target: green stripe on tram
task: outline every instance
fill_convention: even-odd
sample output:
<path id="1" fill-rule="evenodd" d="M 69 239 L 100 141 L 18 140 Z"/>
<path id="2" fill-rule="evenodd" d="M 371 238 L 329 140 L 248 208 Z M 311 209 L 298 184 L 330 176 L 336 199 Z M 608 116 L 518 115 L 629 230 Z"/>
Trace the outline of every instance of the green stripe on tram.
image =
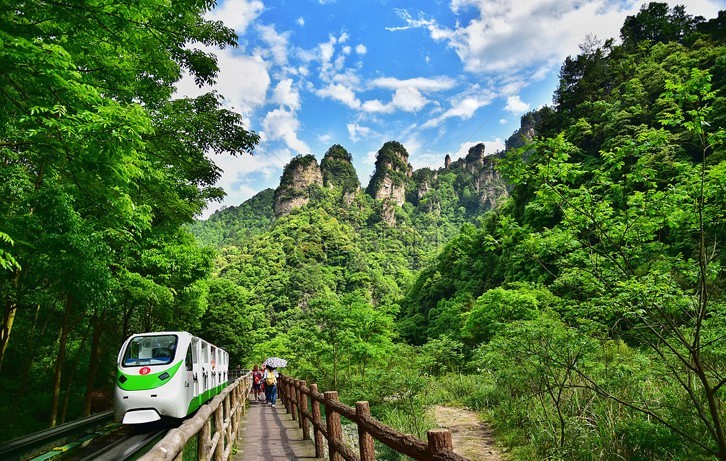
<path id="1" fill-rule="evenodd" d="M 191 414 L 209 400 L 220 393 L 227 386 L 226 382 L 217 386 L 206 391 L 191 399 L 187 412 L 187 414 Z"/>
<path id="2" fill-rule="evenodd" d="M 161 386 L 167 383 L 174 376 L 181 366 L 183 361 L 181 360 L 171 367 L 156 373 L 145 375 L 134 374 L 134 375 L 123 373 L 119 368 L 117 371 L 117 383 L 120 388 L 127 391 L 132 391 L 153 389 Z M 160 379 L 160 376 L 165 373 L 169 376 L 164 379 Z M 120 378 L 125 376 L 126 380 L 122 382 Z"/>

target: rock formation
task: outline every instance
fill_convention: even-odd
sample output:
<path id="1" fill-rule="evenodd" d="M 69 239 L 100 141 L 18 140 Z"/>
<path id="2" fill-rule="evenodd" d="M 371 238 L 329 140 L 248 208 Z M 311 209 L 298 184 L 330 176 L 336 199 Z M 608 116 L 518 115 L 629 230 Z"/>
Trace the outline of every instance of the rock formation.
<path id="1" fill-rule="evenodd" d="M 324 187 L 332 189 L 338 187 L 342 190 L 343 200 L 346 204 L 350 204 L 360 188 L 360 182 L 352 162 L 352 156 L 347 150 L 340 145 L 336 144 L 329 148 L 320 164 Z"/>
<path id="2" fill-rule="evenodd" d="M 323 177 L 317 161 L 313 155 L 307 155 L 294 157 L 284 170 L 279 187 L 275 190 L 274 205 L 274 213 L 275 217 L 280 217 L 290 213 L 293 209 L 301 207 L 309 202 L 310 196 L 310 189 L 313 187 L 323 187 Z"/>

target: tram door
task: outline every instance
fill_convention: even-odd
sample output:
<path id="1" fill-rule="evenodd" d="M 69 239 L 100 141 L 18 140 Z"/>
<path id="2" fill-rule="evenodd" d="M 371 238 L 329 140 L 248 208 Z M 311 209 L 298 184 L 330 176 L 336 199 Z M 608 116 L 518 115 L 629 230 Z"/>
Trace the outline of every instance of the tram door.
<path id="1" fill-rule="evenodd" d="M 209 351 L 208 343 L 201 341 L 202 357 L 202 372 L 200 377 L 203 381 L 201 391 L 204 392 L 209 389 L 210 364 Z"/>
<path id="2" fill-rule="evenodd" d="M 211 346 L 211 360 L 210 364 L 211 370 L 211 388 L 215 388 L 218 384 L 217 379 L 217 373 L 219 365 L 218 360 L 218 355 L 216 346 Z"/>
<path id="3" fill-rule="evenodd" d="M 193 338 L 188 348 L 185 360 L 186 372 L 186 385 L 191 388 L 188 393 L 190 397 L 196 397 L 199 393 L 199 366 L 198 339 Z"/>

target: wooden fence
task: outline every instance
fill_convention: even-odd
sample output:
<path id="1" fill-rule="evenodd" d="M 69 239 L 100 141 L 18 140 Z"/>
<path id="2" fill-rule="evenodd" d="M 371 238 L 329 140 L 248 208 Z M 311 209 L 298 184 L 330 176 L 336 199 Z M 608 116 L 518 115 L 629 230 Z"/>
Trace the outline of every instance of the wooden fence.
<path id="1" fill-rule="evenodd" d="M 237 437 L 241 417 L 245 414 L 247 402 L 251 385 L 251 374 L 248 372 L 236 380 L 208 403 L 202 406 L 193 417 L 187 420 L 180 426 L 169 431 L 166 436 L 147 453 L 141 457 L 138 461 L 182 460 L 185 448 L 195 450 L 192 445 L 196 442 L 196 459 L 203 461 L 227 461 L 231 459 L 231 453 Z"/>
<path id="2" fill-rule="evenodd" d="M 413 436 L 400 433 L 371 417 L 368 402 L 357 402 L 354 409 L 338 401 L 337 391 L 318 392 L 317 385 L 312 383 L 308 388 L 306 382 L 286 376 L 281 376 L 278 384 L 280 396 L 288 413 L 298 422 L 305 440 L 311 440 L 311 425 L 317 458 L 324 458 L 324 439 L 327 440 L 330 461 L 375 461 L 374 439 L 386 445 L 396 451 L 416 460 L 423 461 L 467 461 L 467 459 L 454 453 L 451 434 L 448 429 L 438 429 L 427 431 L 428 444 Z M 357 428 L 360 453 L 356 453 L 343 443 L 342 438 L 341 416 L 355 423 Z M 320 405 L 324 406 L 326 418 L 322 421 Z"/>

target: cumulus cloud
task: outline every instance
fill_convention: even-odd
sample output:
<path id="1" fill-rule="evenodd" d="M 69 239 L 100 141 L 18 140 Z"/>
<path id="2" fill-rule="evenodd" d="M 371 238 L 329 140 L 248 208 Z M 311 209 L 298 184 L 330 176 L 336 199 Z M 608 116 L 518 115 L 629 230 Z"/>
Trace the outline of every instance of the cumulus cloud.
<path id="1" fill-rule="evenodd" d="M 177 95 L 184 97 L 195 97 L 214 89 L 224 96 L 227 105 L 244 116 L 249 116 L 253 110 L 263 105 L 266 101 L 267 92 L 271 82 L 267 63 L 256 57 L 234 55 L 229 48 L 222 50 L 205 49 L 217 55 L 219 71 L 215 86 L 198 88 L 191 77 L 186 73 L 177 84 Z"/>
<path id="2" fill-rule="evenodd" d="M 272 102 L 285 106 L 286 106 L 290 109 L 295 110 L 300 108 L 300 95 L 297 89 L 293 87 L 293 82 L 291 78 L 280 80 L 273 91 L 273 95 Z"/>
<path id="3" fill-rule="evenodd" d="M 499 72 L 516 73 L 524 69 L 533 69 L 530 78 L 537 79 L 561 63 L 565 56 L 578 54 L 578 46 L 588 34 L 603 38 L 618 37 L 620 28 L 626 16 L 636 14 L 646 0 L 624 2 L 612 0 L 451 0 L 451 11 L 460 16 L 461 21 L 450 27 L 440 24 L 434 19 L 423 17 L 413 17 L 409 11 L 398 11 L 398 15 L 405 22 L 404 26 L 386 28 L 391 31 L 419 28 L 426 29 L 433 40 L 444 42 L 456 52 L 467 71 L 474 73 L 495 73 Z M 714 7 L 709 0 L 695 0 L 688 5 L 689 14 L 703 14 L 712 16 Z M 680 2 L 668 0 L 672 7 Z"/>
<path id="4" fill-rule="evenodd" d="M 451 107 L 438 116 L 431 119 L 422 125 L 423 128 L 430 128 L 440 126 L 446 119 L 453 118 L 470 119 L 476 112 L 480 108 L 490 104 L 495 96 L 491 91 L 479 88 L 478 85 L 473 85 L 470 89 L 458 96 L 451 103 Z"/>
<path id="5" fill-rule="evenodd" d="M 258 25 L 256 28 L 264 45 L 266 45 L 255 50 L 259 55 L 265 58 L 271 58 L 274 63 L 278 65 L 285 65 L 288 61 L 288 52 L 289 48 L 288 44 L 290 32 L 280 33 L 277 32 L 274 26 Z"/>
<path id="6" fill-rule="evenodd" d="M 390 103 L 384 103 L 377 99 L 370 100 L 363 103 L 362 108 L 365 112 L 372 113 L 383 113 L 387 114 L 399 110 L 407 112 L 417 112 L 432 101 L 422 94 L 425 92 L 434 92 L 448 90 L 455 86 L 456 82 L 449 77 L 400 79 L 389 77 L 381 77 L 373 80 L 368 84 L 372 88 L 380 88 L 394 90 Z"/>
<path id="7" fill-rule="evenodd" d="M 361 106 L 361 102 L 356 96 L 354 91 L 345 85 L 338 83 L 330 84 L 321 89 L 315 91 L 316 94 L 324 98 L 328 98 L 339 101 L 343 103 L 350 108 L 357 109 Z"/>
<path id="8" fill-rule="evenodd" d="M 300 123 L 293 112 L 279 108 L 267 113 L 262 123 L 266 139 L 271 140 L 280 140 L 284 141 L 285 145 L 298 154 L 311 154 L 311 149 L 305 143 L 297 137 L 297 132 Z"/>
<path id="9" fill-rule="evenodd" d="M 530 109 L 530 105 L 522 101 L 518 95 L 508 96 L 506 105 L 504 109 L 509 112 L 515 115 L 522 114 L 526 112 Z"/>
<path id="10" fill-rule="evenodd" d="M 406 87 L 397 89 L 392 99 L 392 104 L 396 107 L 408 112 L 416 112 L 424 107 L 428 103 L 428 99 L 424 97 L 418 89 L 411 87 Z"/>
<path id="11" fill-rule="evenodd" d="M 355 48 L 356 53 L 360 55 L 362 55 L 366 54 L 367 50 L 366 46 L 362 44 L 358 44 Z"/>
<path id="12" fill-rule="evenodd" d="M 299 26 L 304 26 L 305 24 L 305 20 L 302 16 L 298 18 L 297 21 L 296 21 Z"/>
<path id="13" fill-rule="evenodd" d="M 354 142 L 357 142 L 370 136 L 372 130 L 368 127 L 360 125 L 356 123 L 349 123 L 346 125 L 350 139 Z"/>
<path id="14" fill-rule="evenodd" d="M 228 27 L 232 28 L 239 33 L 244 33 L 250 23 L 256 19 L 262 12 L 264 8 L 263 2 L 259 0 L 226 0 L 219 5 L 207 14 L 207 19 L 218 21 L 222 21 Z"/>
<path id="15" fill-rule="evenodd" d="M 370 84 L 373 87 L 385 88 L 389 89 L 414 88 L 424 91 L 441 91 L 453 88 L 456 84 L 455 80 L 449 77 L 443 76 L 442 77 L 432 78 L 425 78 L 421 77 L 408 79 L 399 79 L 391 77 L 383 77 L 372 80 Z"/>

